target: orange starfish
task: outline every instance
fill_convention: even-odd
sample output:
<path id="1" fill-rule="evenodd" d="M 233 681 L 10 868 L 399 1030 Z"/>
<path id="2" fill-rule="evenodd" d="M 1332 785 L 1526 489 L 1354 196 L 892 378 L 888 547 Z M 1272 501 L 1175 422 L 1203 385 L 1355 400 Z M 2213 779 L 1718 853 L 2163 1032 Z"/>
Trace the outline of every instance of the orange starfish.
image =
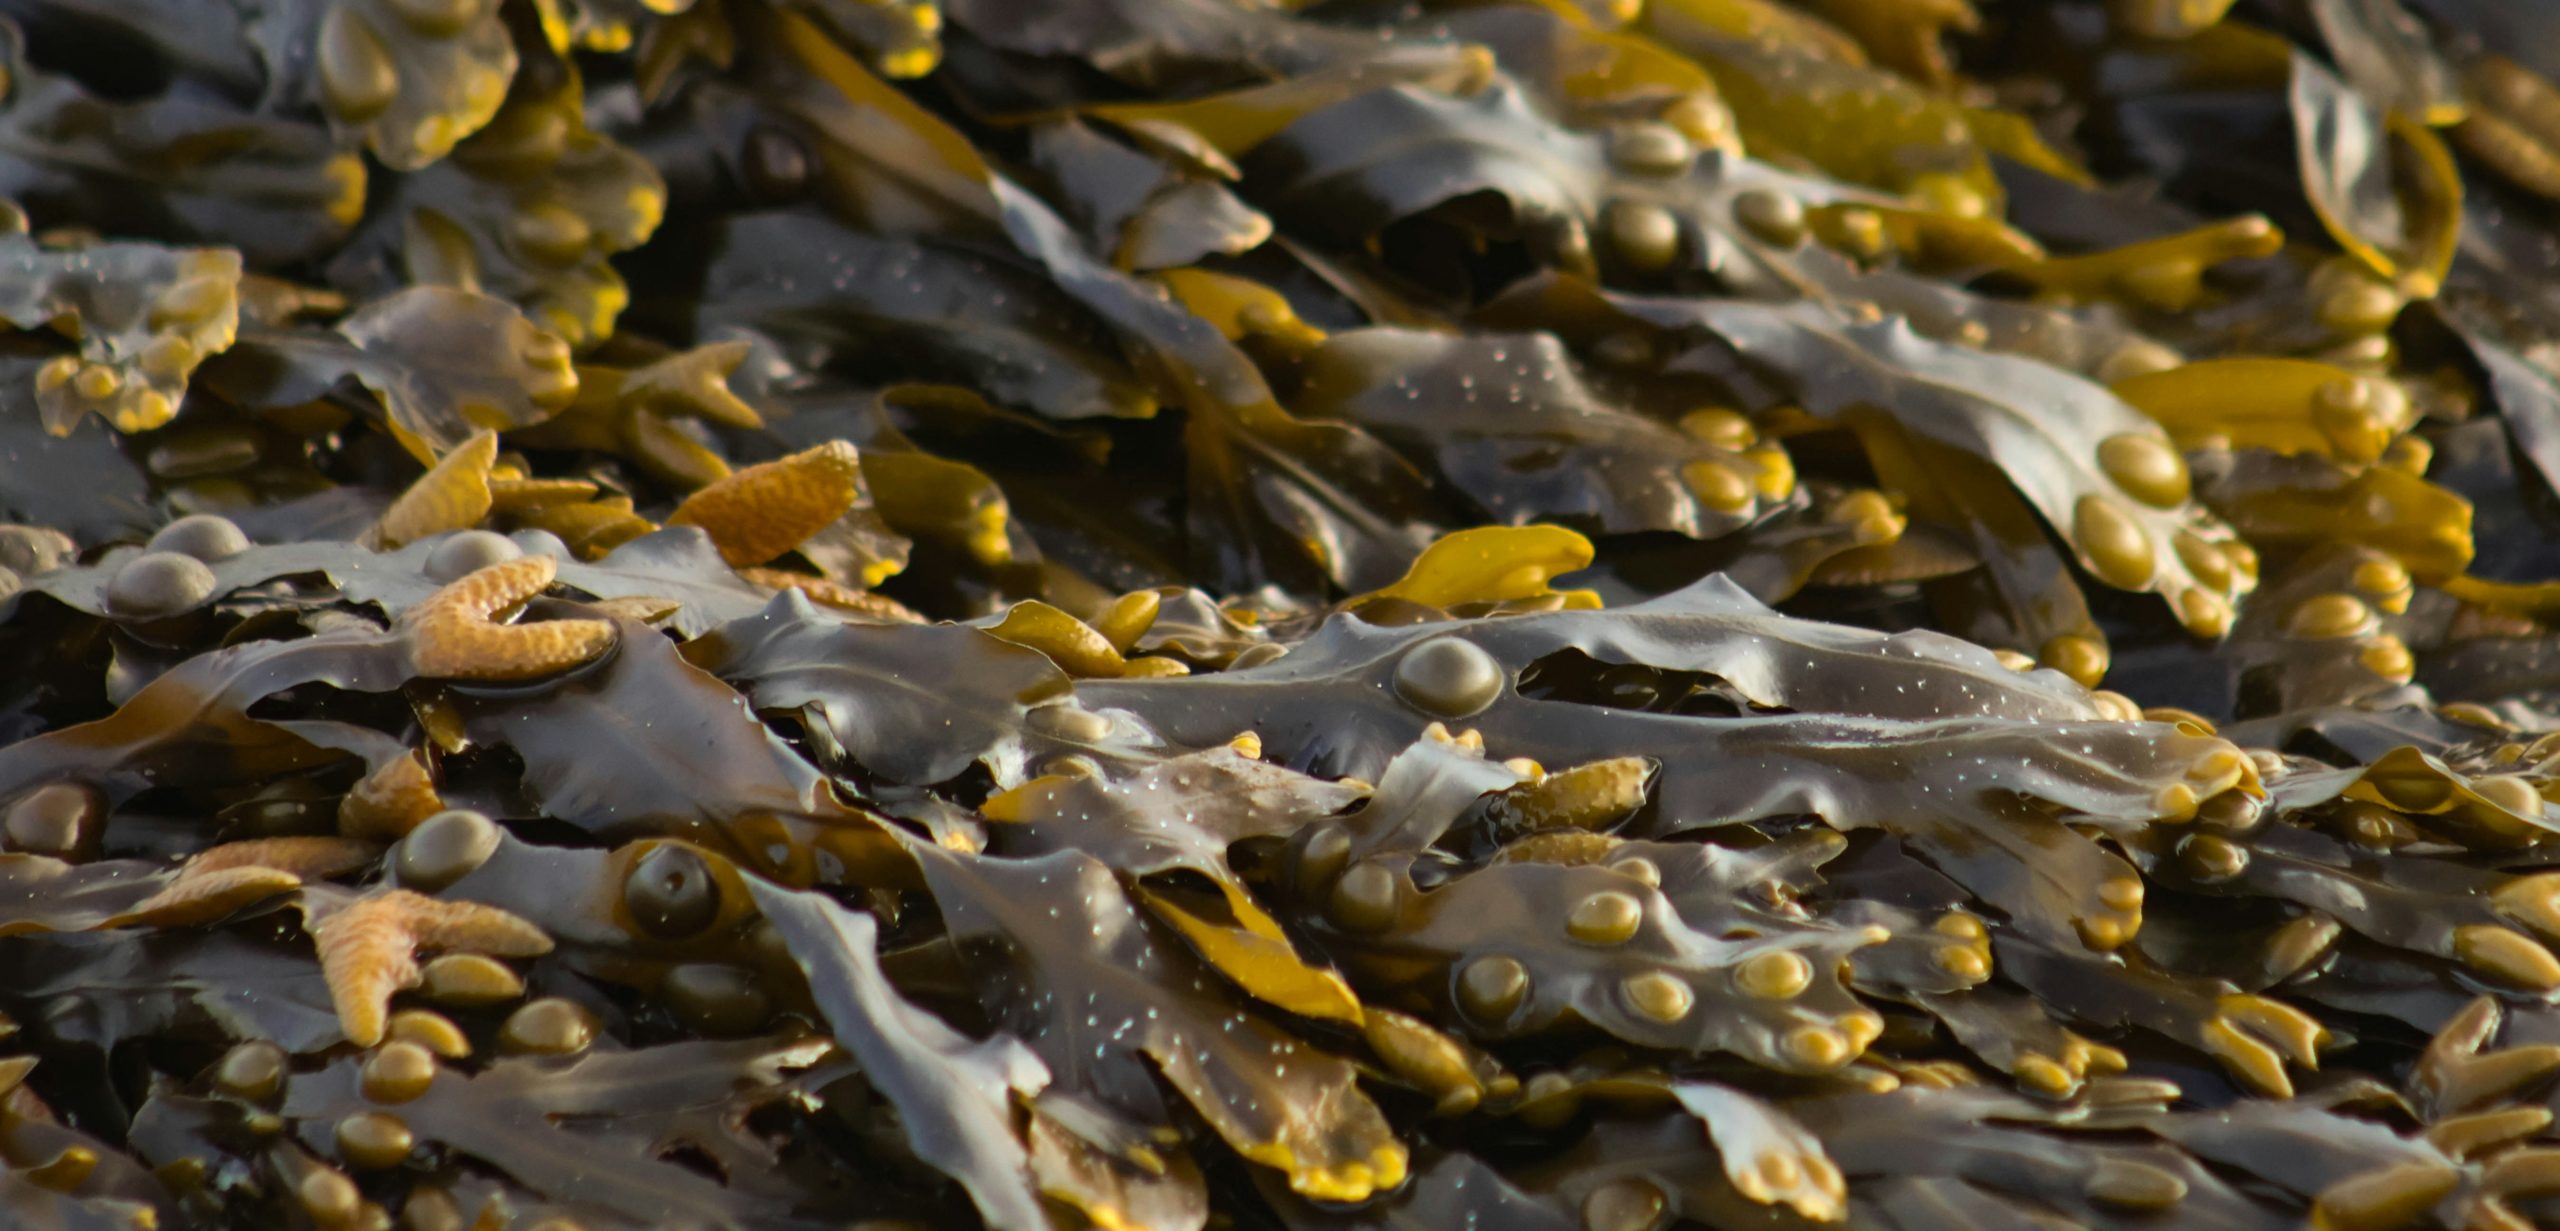
<path id="1" fill-rule="evenodd" d="M 838 439 L 773 461 L 741 469 L 691 494 L 668 519 L 668 524 L 701 526 L 732 567 L 757 566 L 788 552 L 853 508 L 863 492 L 857 452 L 852 444 Z"/>
<path id="2" fill-rule="evenodd" d="M 388 890 L 360 898 L 309 925 L 343 1030 L 350 1042 L 369 1047 L 381 1041 L 387 1026 L 390 998 L 398 991 L 419 986 L 423 976 L 415 955 L 421 949 L 448 950 L 503 957 L 533 957 L 550 951 L 554 943 L 535 925 L 503 910 L 477 903 L 444 901 L 406 890 Z"/>
<path id="3" fill-rule="evenodd" d="M 374 843 L 339 837 L 283 837 L 230 843 L 210 848 L 192 857 L 166 886 L 100 926 L 114 927 L 140 923 L 158 926 L 190 926 L 212 922 L 248 905 L 301 886 L 308 880 L 339 876 L 366 866 L 379 856 L 381 848 Z"/>
<path id="4" fill-rule="evenodd" d="M 345 836 L 385 842 L 395 840 L 444 807 L 420 752 L 413 751 L 379 766 L 359 781 L 341 801 L 337 816 L 339 829 Z"/>
<path id="5" fill-rule="evenodd" d="M 749 582 L 776 590 L 791 589 L 799 591 L 820 605 L 878 621 L 908 623 L 926 623 L 924 617 L 892 598 L 856 588 L 822 577 L 763 567 L 745 567 L 738 570 L 741 577 Z"/>
<path id="6" fill-rule="evenodd" d="M 489 483 L 493 511 L 506 513 L 588 502 L 596 498 L 602 491 L 597 484 L 588 480 L 571 478 L 553 478 L 493 477 Z"/>
<path id="7" fill-rule="evenodd" d="M 413 663 L 421 676 L 480 681 L 518 681 L 539 678 L 590 661 L 610 648 L 616 636 L 614 625 L 602 620 L 575 619 L 508 625 L 493 622 L 492 617 L 541 593 L 556 576 L 556 563 L 549 555 L 532 554 L 486 566 L 447 585 L 411 609 L 406 616 Z"/>
<path id="8" fill-rule="evenodd" d="M 386 551 L 431 535 L 476 526 L 492 509 L 491 470 L 498 454 L 498 437 L 496 431 L 483 430 L 453 450 L 421 476 L 383 513 L 369 534 L 371 545 Z"/>

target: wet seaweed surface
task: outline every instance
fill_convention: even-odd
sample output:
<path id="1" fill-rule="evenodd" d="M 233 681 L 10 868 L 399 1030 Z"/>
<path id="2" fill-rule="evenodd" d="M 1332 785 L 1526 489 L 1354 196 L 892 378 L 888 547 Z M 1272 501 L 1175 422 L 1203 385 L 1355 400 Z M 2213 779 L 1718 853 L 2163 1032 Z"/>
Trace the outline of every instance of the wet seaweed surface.
<path id="1" fill-rule="evenodd" d="M 0 1226 L 57 1229 L 1633 1231 L 1678 1227 L 2523 1229 L 2560 1219 L 2560 164 L 2560 9 L 2458 0 L 0 0 Z"/>

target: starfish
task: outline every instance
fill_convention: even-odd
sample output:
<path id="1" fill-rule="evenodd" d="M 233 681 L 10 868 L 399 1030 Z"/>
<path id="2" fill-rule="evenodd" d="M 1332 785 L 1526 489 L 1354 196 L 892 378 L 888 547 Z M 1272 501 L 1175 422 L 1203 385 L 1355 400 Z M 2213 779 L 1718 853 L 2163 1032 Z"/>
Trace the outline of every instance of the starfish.
<path id="1" fill-rule="evenodd" d="M 776 590 L 790 589 L 799 591 L 820 605 L 882 622 L 925 623 L 924 617 L 894 599 L 825 578 L 773 568 L 746 567 L 738 569 L 740 576 L 751 583 Z"/>
<path id="2" fill-rule="evenodd" d="M 358 781 L 341 801 L 337 817 L 340 832 L 348 837 L 381 841 L 395 840 L 444 807 L 421 753 L 413 751 L 383 764 Z"/>
<path id="3" fill-rule="evenodd" d="M 852 444 L 839 439 L 769 462 L 741 469 L 694 492 L 668 517 L 668 524 L 701 526 L 733 568 L 760 565 L 788 552 L 853 508 L 863 493 L 857 452 Z"/>
<path id="4" fill-rule="evenodd" d="M 390 997 L 397 991 L 421 985 L 423 975 L 415 954 L 422 949 L 468 952 L 499 957 L 533 957 L 550 951 L 554 943 L 535 925 L 511 913 L 478 903 L 444 901 L 407 890 L 387 890 L 361 897 L 311 922 L 310 927 L 342 1029 L 349 1041 L 368 1048 L 381 1041 L 387 1027 Z"/>
<path id="5" fill-rule="evenodd" d="M 498 439 L 496 431 L 482 430 L 437 462 L 386 509 L 369 533 L 370 544 L 385 551 L 431 535 L 477 526 L 492 508 L 491 471 L 497 457 Z"/>
<path id="6" fill-rule="evenodd" d="M 592 481 L 570 478 L 533 478 L 502 470 L 493 472 L 489 485 L 493 512 L 510 513 L 592 501 L 601 494 L 602 489 Z"/>
<path id="7" fill-rule="evenodd" d="M 603 620 L 573 619 L 510 625 L 495 624 L 491 617 L 540 593 L 555 578 L 557 565 L 549 555 L 531 554 L 482 568 L 436 591 L 405 614 L 413 663 L 420 676 L 479 681 L 523 681 L 554 674 L 596 658 L 614 645 L 615 626 Z"/>
<path id="8" fill-rule="evenodd" d="M 230 843 L 210 848 L 190 858 L 167 885 L 101 926 L 120 926 L 138 923 L 159 926 L 187 926 L 211 922 L 250 904 L 301 886 L 306 880 L 332 878 L 370 865 L 382 850 L 376 843 L 341 837 L 282 837 Z"/>

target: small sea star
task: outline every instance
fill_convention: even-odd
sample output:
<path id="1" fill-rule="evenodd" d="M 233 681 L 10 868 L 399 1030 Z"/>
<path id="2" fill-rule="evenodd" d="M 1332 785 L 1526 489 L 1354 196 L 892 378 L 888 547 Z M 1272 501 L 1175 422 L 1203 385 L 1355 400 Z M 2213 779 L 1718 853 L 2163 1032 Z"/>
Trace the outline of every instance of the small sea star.
<path id="1" fill-rule="evenodd" d="M 614 643 L 614 625 L 603 620 L 575 619 L 508 625 L 494 623 L 491 617 L 540 593 L 555 577 L 557 564 L 549 555 L 531 554 L 487 566 L 452 582 L 412 608 L 406 615 L 413 663 L 420 675 L 435 678 L 487 681 L 521 681 L 557 673 L 600 656 Z"/>
<path id="2" fill-rule="evenodd" d="M 554 944 L 537 926 L 505 911 L 476 903 L 443 901 L 405 889 L 368 894 L 314 920 L 310 927 L 341 1026 L 348 1039 L 361 1047 L 380 1043 L 386 1029 L 391 995 L 420 984 L 423 976 L 415 955 L 422 949 L 461 951 L 500 957 L 530 957 L 549 952 Z"/>
<path id="3" fill-rule="evenodd" d="M 854 507 L 862 492 L 857 452 L 852 444 L 838 439 L 770 462 L 743 468 L 693 493 L 668 517 L 669 524 L 701 526 L 733 568 L 763 564 L 796 547 Z"/>
<path id="4" fill-rule="evenodd" d="M 357 782 L 340 803 L 337 818 L 340 831 L 348 837 L 384 841 L 394 840 L 445 807 L 420 753 L 414 751 L 384 763 Z"/>
<path id="5" fill-rule="evenodd" d="M 214 846 L 194 856 L 158 891 L 106 923 L 108 927 L 135 924 L 186 926 L 211 922 L 255 902 L 297 888 L 307 881 L 341 875 L 369 865 L 381 853 L 378 844 L 347 838 L 322 836 L 259 839 Z"/>

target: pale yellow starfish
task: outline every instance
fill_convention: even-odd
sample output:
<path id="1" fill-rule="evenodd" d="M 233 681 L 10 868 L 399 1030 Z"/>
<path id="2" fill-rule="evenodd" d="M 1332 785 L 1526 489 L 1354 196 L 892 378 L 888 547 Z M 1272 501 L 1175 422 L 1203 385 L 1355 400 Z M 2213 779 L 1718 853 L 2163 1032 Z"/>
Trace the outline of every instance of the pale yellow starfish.
<path id="1" fill-rule="evenodd" d="M 211 922 L 248 905 L 301 886 L 307 880 L 335 877 L 365 867 L 380 855 L 381 847 L 371 842 L 332 836 L 262 838 L 214 846 L 192 857 L 168 884 L 130 909 L 106 922 L 105 927 L 126 925 L 187 926 Z"/>
<path id="2" fill-rule="evenodd" d="M 403 620 L 410 637 L 413 664 L 421 676 L 478 681 L 521 681 L 557 673 L 596 658 L 610 648 L 617 634 L 612 624 L 603 620 L 573 619 L 498 625 L 491 618 L 541 593 L 556 576 L 556 562 L 548 555 L 530 554 L 484 567 L 443 587 L 411 609 Z"/>
<path id="3" fill-rule="evenodd" d="M 358 781 L 340 803 L 337 816 L 340 832 L 348 837 L 387 842 L 398 838 L 444 807 L 421 754 L 414 751 L 385 763 Z"/>
<path id="4" fill-rule="evenodd" d="M 422 977 L 416 954 L 422 949 L 466 952 L 498 957 L 533 957 L 550 951 L 554 943 L 538 927 L 506 911 L 476 903 L 446 901 L 396 888 L 360 898 L 314 921 L 310 927 L 343 1032 L 355 1045 L 372 1046 L 384 1037 L 393 993 L 420 985 Z"/>
<path id="5" fill-rule="evenodd" d="M 754 584 L 777 590 L 790 589 L 799 591 L 820 605 L 882 622 L 925 623 L 924 617 L 892 598 L 846 585 L 823 577 L 764 567 L 744 567 L 737 570 L 742 578 Z"/>

